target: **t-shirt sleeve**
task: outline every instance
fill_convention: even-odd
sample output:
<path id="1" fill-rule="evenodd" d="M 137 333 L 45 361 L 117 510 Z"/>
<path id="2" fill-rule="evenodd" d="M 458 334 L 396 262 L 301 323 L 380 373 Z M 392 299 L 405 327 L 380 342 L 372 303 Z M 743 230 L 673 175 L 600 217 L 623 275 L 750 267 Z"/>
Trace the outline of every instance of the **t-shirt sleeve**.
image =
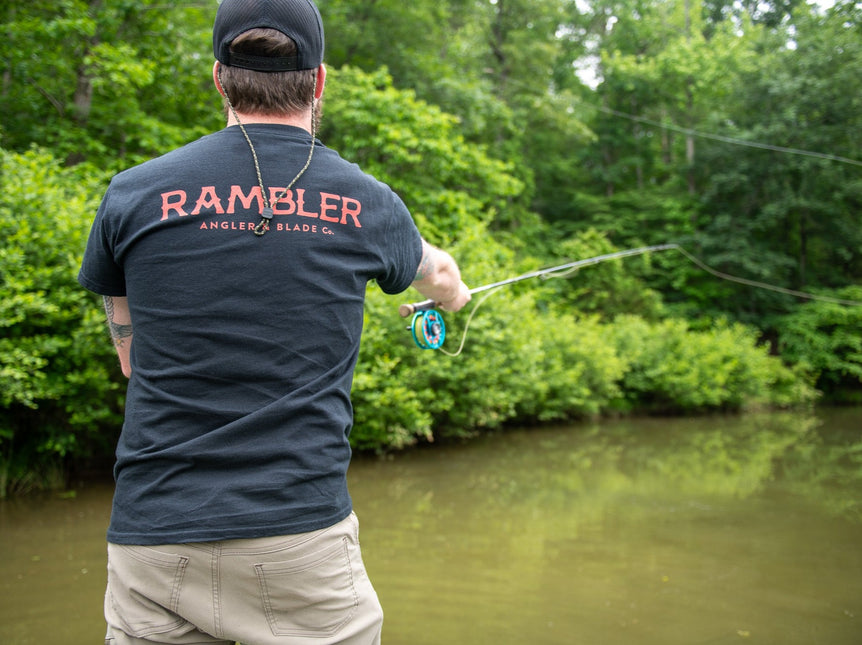
<path id="1" fill-rule="evenodd" d="M 122 268 L 116 260 L 111 243 L 112 238 L 108 229 L 108 219 L 110 196 L 110 187 L 99 208 L 90 231 L 88 240 L 78 277 L 78 282 L 85 288 L 98 294 L 106 296 L 126 296 L 125 274 Z"/>
<path id="2" fill-rule="evenodd" d="M 380 288 L 386 293 L 393 295 L 405 291 L 415 279 L 419 264 L 422 258 L 422 238 L 407 208 L 399 197 L 393 193 L 393 211 L 383 244 L 386 272 L 377 279 Z"/>

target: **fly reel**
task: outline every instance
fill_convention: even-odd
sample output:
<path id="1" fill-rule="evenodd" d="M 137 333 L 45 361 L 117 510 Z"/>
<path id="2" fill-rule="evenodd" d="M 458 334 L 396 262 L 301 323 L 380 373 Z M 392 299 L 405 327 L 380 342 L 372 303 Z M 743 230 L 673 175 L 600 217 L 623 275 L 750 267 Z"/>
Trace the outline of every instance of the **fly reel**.
<path id="1" fill-rule="evenodd" d="M 433 309 L 416 312 L 413 316 L 411 324 L 407 329 L 411 330 L 414 342 L 420 349 L 438 349 L 442 346 L 445 339 L 445 325 L 441 314 L 437 311 Z"/>

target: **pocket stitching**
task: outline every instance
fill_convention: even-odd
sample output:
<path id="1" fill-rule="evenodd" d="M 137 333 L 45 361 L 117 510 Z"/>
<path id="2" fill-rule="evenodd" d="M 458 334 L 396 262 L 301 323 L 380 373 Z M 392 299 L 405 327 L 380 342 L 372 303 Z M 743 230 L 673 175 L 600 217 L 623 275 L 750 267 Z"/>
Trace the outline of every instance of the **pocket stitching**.
<path id="1" fill-rule="evenodd" d="M 356 589 L 352 563 L 349 551 L 349 541 L 348 537 L 343 537 L 339 543 L 318 553 L 319 557 L 299 564 L 277 563 L 255 564 L 254 568 L 258 579 L 264 610 L 271 630 L 274 636 L 316 636 L 325 635 L 330 636 L 336 633 L 355 616 L 359 603 L 358 593 Z M 308 571 L 340 555 L 342 557 L 346 570 L 350 594 L 352 602 L 343 619 L 330 626 L 315 630 L 305 629 L 297 627 L 291 629 L 279 626 L 266 579 L 267 571 L 272 575 L 280 575 Z"/>
<path id="2" fill-rule="evenodd" d="M 132 593 L 142 595 L 148 601 L 165 609 L 176 615 L 179 607 L 179 600 L 182 583 L 189 560 L 188 556 L 162 554 L 155 551 L 144 552 L 138 549 L 134 549 L 121 545 L 117 545 L 124 554 L 139 562 L 164 569 L 174 569 L 170 595 L 168 600 L 169 606 L 165 607 L 152 598 L 137 591 L 133 591 L 131 587 L 124 586 L 131 601 Z M 168 632 L 186 623 L 185 619 L 177 615 L 176 619 L 166 623 L 141 625 L 140 621 L 130 621 L 127 616 L 127 612 L 123 611 L 124 605 L 118 602 L 113 586 L 109 586 L 108 593 L 110 601 L 116 615 L 123 623 L 123 631 L 134 637 L 144 637 L 154 634 Z"/>

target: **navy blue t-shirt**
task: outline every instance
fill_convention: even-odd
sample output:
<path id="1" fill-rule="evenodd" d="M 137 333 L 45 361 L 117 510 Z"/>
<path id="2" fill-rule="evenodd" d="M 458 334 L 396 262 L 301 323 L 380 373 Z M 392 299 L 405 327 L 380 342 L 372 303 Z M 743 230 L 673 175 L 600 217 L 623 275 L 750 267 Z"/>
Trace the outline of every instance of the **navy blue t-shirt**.
<path id="1" fill-rule="evenodd" d="M 421 257 L 421 238 L 404 204 L 393 191 L 318 142 L 309 168 L 286 197 L 276 204 L 270 230 L 260 238 L 251 231 L 259 221 L 263 201 L 250 150 L 239 128 L 232 126 L 114 177 L 93 223 L 79 277 L 82 286 L 101 295 L 128 296 L 134 334 L 125 421 L 117 449 L 116 487 L 108 540 L 123 544 L 159 544 L 258 537 L 305 532 L 333 525 L 353 509 L 346 484 L 352 411 L 349 395 L 360 342 L 366 284 L 374 279 L 387 294 L 400 293 L 412 283 Z M 312 138 L 302 129 L 280 125 L 252 124 L 246 126 L 256 151 L 270 202 L 304 165 Z"/>

